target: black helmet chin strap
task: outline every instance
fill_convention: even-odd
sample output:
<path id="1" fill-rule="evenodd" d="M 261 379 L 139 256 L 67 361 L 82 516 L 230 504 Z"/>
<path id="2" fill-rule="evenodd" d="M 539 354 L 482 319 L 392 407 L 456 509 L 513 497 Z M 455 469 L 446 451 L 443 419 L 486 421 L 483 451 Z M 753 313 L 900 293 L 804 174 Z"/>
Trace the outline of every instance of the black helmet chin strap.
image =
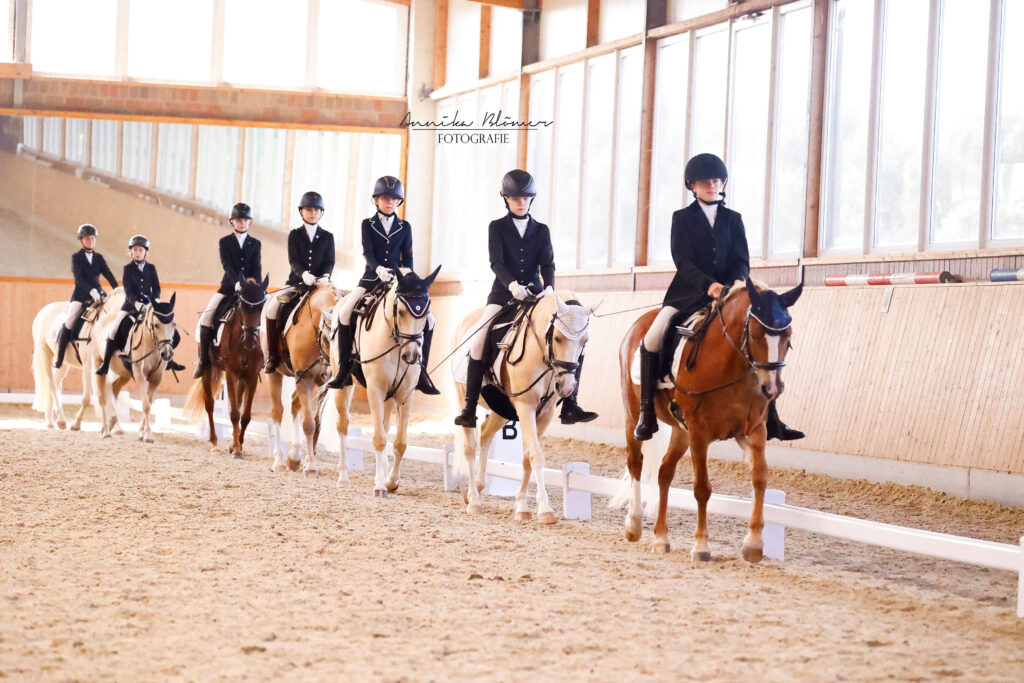
<path id="1" fill-rule="evenodd" d="M 524 219 L 529 217 L 529 209 L 525 214 L 521 215 L 516 214 L 509 208 L 508 214 L 514 219 Z"/>
<path id="2" fill-rule="evenodd" d="M 378 208 L 378 213 L 382 216 L 388 218 L 395 216 L 395 212 L 387 213 L 385 213 L 379 209 Z"/>

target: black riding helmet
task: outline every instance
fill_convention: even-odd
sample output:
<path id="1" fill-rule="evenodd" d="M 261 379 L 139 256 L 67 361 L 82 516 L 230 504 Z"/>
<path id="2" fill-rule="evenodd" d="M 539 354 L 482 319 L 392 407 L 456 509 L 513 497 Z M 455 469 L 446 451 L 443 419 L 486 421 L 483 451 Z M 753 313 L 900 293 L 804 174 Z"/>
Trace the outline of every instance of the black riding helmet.
<path id="1" fill-rule="evenodd" d="M 250 206 L 244 203 L 236 203 L 232 208 L 230 216 L 230 220 L 239 219 L 253 219 L 253 214 Z"/>
<path id="2" fill-rule="evenodd" d="M 79 226 L 77 230 L 77 237 L 80 241 L 83 237 L 92 236 L 98 237 L 98 231 L 96 227 L 91 224 L 86 223 Z"/>
<path id="3" fill-rule="evenodd" d="M 725 164 L 718 156 L 708 153 L 702 153 L 693 157 L 687 162 L 684 173 L 684 180 L 686 188 L 692 191 L 692 184 L 702 180 L 721 179 L 725 184 L 728 179 L 728 172 Z"/>
<path id="4" fill-rule="evenodd" d="M 537 193 L 532 175 L 524 170 L 515 169 L 505 174 L 502 180 L 500 193 L 502 197 L 518 196 L 525 197 L 535 197 Z"/>
<path id="5" fill-rule="evenodd" d="M 372 197 L 375 199 L 380 196 L 392 197 L 400 200 L 400 206 L 404 201 L 405 197 L 404 192 L 404 188 L 401 182 L 397 177 L 388 175 L 378 178 L 374 186 Z"/>
<path id="6" fill-rule="evenodd" d="M 325 212 L 325 205 L 322 197 L 318 192 L 312 191 L 306 191 L 301 198 L 298 207 L 299 209 L 306 208 L 317 208 Z"/>
<path id="7" fill-rule="evenodd" d="M 150 242 L 146 236 L 141 234 L 135 234 L 130 238 L 128 246 L 129 250 L 136 246 L 140 246 L 144 247 L 148 251 L 150 248 Z"/>

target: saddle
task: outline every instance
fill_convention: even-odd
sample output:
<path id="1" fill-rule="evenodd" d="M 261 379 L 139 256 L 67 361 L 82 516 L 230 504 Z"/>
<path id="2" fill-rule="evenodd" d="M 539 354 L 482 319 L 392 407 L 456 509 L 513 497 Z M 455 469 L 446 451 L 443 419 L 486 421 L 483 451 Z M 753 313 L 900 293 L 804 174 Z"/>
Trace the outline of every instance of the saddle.
<path id="1" fill-rule="evenodd" d="M 519 418 L 510 398 L 501 383 L 500 370 L 504 361 L 515 364 L 522 359 L 525 349 L 527 331 L 525 325 L 537 304 L 537 299 L 528 303 L 509 307 L 500 312 L 494 319 L 488 332 L 482 357 L 484 372 L 484 381 L 481 388 L 481 395 L 491 409 L 506 420 L 517 421 Z"/>
<path id="2" fill-rule="evenodd" d="M 686 356 L 685 366 L 687 370 L 691 370 L 695 366 L 698 352 L 708 326 L 718 312 L 718 307 L 712 303 L 689 315 L 683 312 L 678 313 L 671 319 L 662 342 L 658 360 L 659 377 L 670 376 L 675 372 L 673 367 L 676 349 L 680 342 L 693 341 Z"/>
<path id="3" fill-rule="evenodd" d="M 350 378 L 347 383 L 350 383 L 353 379 L 365 388 L 366 382 L 360 361 L 360 353 L 358 335 L 354 333 L 362 326 L 364 330 L 369 330 L 377 313 L 388 291 L 388 287 L 382 283 L 378 283 L 377 285 L 365 293 L 353 309 L 353 316 L 350 324 L 352 331 L 352 340 L 350 360 Z"/>
<path id="4" fill-rule="evenodd" d="M 219 348 L 223 331 L 229 322 L 233 319 L 236 314 L 236 305 L 238 301 L 237 293 L 232 293 L 221 300 L 216 309 L 214 315 L 214 331 L 212 347 Z"/>
<path id="5" fill-rule="evenodd" d="M 102 299 L 99 303 L 90 303 L 88 306 L 84 306 L 72 328 L 70 338 L 70 345 L 74 352 L 79 363 L 83 363 L 78 348 L 78 342 L 90 343 L 92 329 L 99 315 L 103 303 Z"/>
<path id="6" fill-rule="evenodd" d="M 282 295 L 277 295 L 281 303 L 276 322 L 280 334 L 282 338 L 294 323 L 302 306 L 312 293 L 313 288 L 305 287 L 304 288 L 286 293 Z"/>

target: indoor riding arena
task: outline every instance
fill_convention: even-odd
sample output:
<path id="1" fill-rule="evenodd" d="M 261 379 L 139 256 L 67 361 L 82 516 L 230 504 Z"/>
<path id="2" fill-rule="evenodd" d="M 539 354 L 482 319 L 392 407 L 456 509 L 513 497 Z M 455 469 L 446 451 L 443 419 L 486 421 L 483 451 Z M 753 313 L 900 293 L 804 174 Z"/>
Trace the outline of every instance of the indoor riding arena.
<path id="1" fill-rule="evenodd" d="M 1024 680 L 1024 137 L 1024 1 L 995 0 L 0 0 L 0 680 L 322 680 L 667 681 Z"/>

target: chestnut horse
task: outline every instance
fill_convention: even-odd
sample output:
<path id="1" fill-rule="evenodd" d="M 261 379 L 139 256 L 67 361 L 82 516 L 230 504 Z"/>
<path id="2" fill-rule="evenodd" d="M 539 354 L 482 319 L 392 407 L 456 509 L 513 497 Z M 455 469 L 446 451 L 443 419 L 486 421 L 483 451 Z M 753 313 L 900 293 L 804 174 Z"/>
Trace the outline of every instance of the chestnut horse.
<path id="1" fill-rule="evenodd" d="M 763 502 L 768 473 L 764 452 L 766 437 L 765 420 L 769 402 L 783 393 L 781 372 L 790 343 L 792 321 L 787 309 L 795 303 L 802 291 L 802 284 L 783 294 L 757 289 L 750 279 L 733 286 L 717 303 L 696 351 L 696 362 L 690 370 L 682 359 L 672 378 L 673 388 L 659 389 L 655 394 L 655 407 L 658 420 L 672 427 L 671 439 L 657 476 L 660 492 L 654 548 L 658 552 L 669 552 L 666 518 L 669 489 L 679 460 L 689 448 L 694 469 L 694 496 L 698 505 L 698 519 L 691 559 L 705 561 L 710 559 L 705 511 L 711 492 L 706 460 L 708 444 L 718 440 L 735 439 L 744 450 L 752 466 L 754 501 L 748 532 L 742 544 L 742 557 L 752 563 L 762 560 Z M 634 439 L 634 429 L 639 417 L 639 388 L 631 379 L 631 361 L 658 311 L 650 311 L 631 325 L 619 349 L 621 387 L 626 414 L 627 468 L 631 482 L 618 499 L 629 497 L 629 511 L 625 519 L 625 536 L 630 541 L 638 541 L 642 532 L 641 483 L 643 464 L 642 443 Z M 680 358 L 686 359 L 697 339 L 688 340 Z"/>
<path id="2" fill-rule="evenodd" d="M 201 377 L 191 387 L 184 411 L 190 421 L 200 420 L 204 409 L 209 422 L 211 448 L 216 447 L 217 439 L 213 413 L 215 396 L 224 378 L 227 389 L 233 433 L 231 455 L 235 458 L 242 458 L 245 432 L 251 417 L 251 407 L 264 361 L 264 354 L 260 343 L 261 315 L 267 296 L 266 291 L 270 280 L 268 275 L 261 283 L 251 278 L 240 280 L 241 289 L 234 294 L 235 300 L 232 318 L 224 325 L 216 353 L 211 353 L 210 363 Z"/>
<path id="3" fill-rule="evenodd" d="M 296 385 L 291 408 L 294 421 L 293 441 L 295 457 L 291 457 L 280 447 L 276 450 L 272 471 L 297 470 L 301 463 L 305 475 L 317 475 L 314 463 L 316 442 L 320 427 L 320 407 L 314 402 L 315 390 L 324 383 L 330 370 L 329 349 L 330 321 L 333 309 L 343 293 L 329 283 L 315 286 L 299 308 L 288 313 L 289 317 L 295 316 L 295 321 L 281 339 L 286 353 L 281 354 L 282 361 L 274 372 L 267 376 L 272 403 L 271 442 L 281 443 L 281 422 L 283 417 L 282 390 L 283 377 L 295 377 Z M 297 420 L 299 410 L 303 413 L 301 423 Z M 262 322 L 266 322 L 264 309 Z"/>
<path id="4" fill-rule="evenodd" d="M 589 338 L 589 318 L 596 308 L 583 305 L 569 292 L 558 293 L 547 289 L 524 322 L 517 338 L 507 352 L 502 354 L 500 369 L 501 388 L 509 398 L 521 423 L 523 438 L 523 477 L 516 496 L 515 517 L 523 522 L 532 518 L 526 494 L 532 472 L 536 477 L 538 523 L 553 524 L 557 521 L 544 485 L 543 473 L 545 462 L 540 440 L 553 416 L 557 398 L 571 395 L 576 385 L 575 373 L 580 357 Z M 492 410 L 481 428 L 456 428 L 457 450 L 464 456 L 455 458 L 455 467 L 468 478 L 466 501 L 468 514 L 479 514 L 482 510 L 480 493 L 485 485 L 489 446 L 494 436 L 508 420 Z M 479 308 L 466 316 L 458 328 L 456 343 L 467 338 L 475 329 L 482 312 Z M 460 404 L 465 400 L 465 383 L 455 379 Z"/>

